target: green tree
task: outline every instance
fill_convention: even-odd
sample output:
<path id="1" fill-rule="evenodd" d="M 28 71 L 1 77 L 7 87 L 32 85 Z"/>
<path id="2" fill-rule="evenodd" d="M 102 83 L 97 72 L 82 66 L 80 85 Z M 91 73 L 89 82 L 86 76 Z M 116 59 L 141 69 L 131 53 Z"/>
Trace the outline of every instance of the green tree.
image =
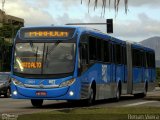
<path id="1" fill-rule="evenodd" d="M 21 26 L 15 26 L 9 23 L 8 24 L 4 23 L 6 24 L 2 24 L 2 26 L 0 28 L 0 71 L 10 71 L 11 54 L 12 52 L 12 41 L 16 34 L 18 30 L 19 30 Z M 11 41 L 9 41 L 5 40 L 7 39 Z"/>
<path id="2" fill-rule="evenodd" d="M 10 67 L 11 57 L 11 50 L 12 46 L 11 43 L 8 42 L 4 40 L 4 37 L 0 37 L 0 71 L 10 71 Z"/>
<path id="3" fill-rule="evenodd" d="M 5 38 L 9 38 L 13 39 L 15 36 L 17 32 L 20 28 L 22 26 L 15 26 L 9 23 L 5 23 L 5 25 L 4 23 L 0 29 L 0 36 Z"/>

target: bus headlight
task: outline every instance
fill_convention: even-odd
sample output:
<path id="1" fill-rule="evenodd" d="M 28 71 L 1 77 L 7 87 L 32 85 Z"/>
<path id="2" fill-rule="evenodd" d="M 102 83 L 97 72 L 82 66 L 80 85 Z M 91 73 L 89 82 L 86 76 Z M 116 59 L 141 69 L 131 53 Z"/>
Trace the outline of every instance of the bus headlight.
<path id="1" fill-rule="evenodd" d="M 18 94 L 17 91 L 13 91 L 13 95 L 17 96 L 16 95 Z"/>
<path id="2" fill-rule="evenodd" d="M 14 78 L 12 78 L 12 81 L 14 85 L 24 87 L 24 84 L 23 83 L 19 81 Z"/>
<path id="3" fill-rule="evenodd" d="M 75 79 L 70 79 L 70 80 L 62 82 L 59 87 L 63 87 L 72 85 L 75 81 Z"/>
<path id="4" fill-rule="evenodd" d="M 73 90 L 72 92 L 71 90 L 69 93 L 70 96 L 73 96 L 74 94 Z"/>

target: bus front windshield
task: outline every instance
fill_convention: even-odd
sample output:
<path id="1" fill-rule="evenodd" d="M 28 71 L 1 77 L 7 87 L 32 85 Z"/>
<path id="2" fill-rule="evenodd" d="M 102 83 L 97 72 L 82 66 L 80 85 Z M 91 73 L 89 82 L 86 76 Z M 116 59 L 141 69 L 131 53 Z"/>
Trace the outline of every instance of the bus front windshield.
<path id="1" fill-rule="evenodd" d="M 14 57 L 14 72 L 18 73 L 27 74 L 42 74 L 40 75 L 47 74 L 45 75 L 51 74 L 55 75 L 56 74 L 61 74 L 72 73 L 74 70 L 75 52 L 76 47 L 75 43 L 69 43 L 59 42 L 60 41 L 53 43 L 31 43 L 33 42 L 27 43 L 16 43 Z"/>

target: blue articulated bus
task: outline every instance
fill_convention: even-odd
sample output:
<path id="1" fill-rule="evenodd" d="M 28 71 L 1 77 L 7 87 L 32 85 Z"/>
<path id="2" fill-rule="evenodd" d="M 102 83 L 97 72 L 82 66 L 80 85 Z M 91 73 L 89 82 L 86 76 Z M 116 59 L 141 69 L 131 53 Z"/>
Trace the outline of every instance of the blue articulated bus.
<path id="1" fill-rule="evenodd" d="M 51 27 L 25 27 L 20 29 L 15 38 L 13 48 L 11 71 L 12 82 L 11 86 L 12 94 L 12 98 L 17 99 L 30 99 L 33 106 L 40 106 L 43 104 L 43 100 L 66 100 L 70 101 L 74 100 L 87 100 L 88 104 L 92 104 L 96 100 L 112 98 L 119 100 L 120 96 L 126 94 L 130 94 L 144 96 L 146 95 L 147 91 L 153 90 L 156 77 L 155 68 L 155 55 L 154 50 L 141 46 L 141 45 L 120 40 L 110 36 L 97 30 L 80 27 L 68 26 L 53 26 Z"/>

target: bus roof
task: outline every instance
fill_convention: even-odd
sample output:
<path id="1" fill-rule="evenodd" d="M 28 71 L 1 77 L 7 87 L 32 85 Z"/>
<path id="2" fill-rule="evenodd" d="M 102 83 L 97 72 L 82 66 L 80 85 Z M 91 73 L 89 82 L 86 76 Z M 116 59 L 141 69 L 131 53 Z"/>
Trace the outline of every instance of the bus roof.
<path id="1" fill-rule="evenodd" d="M 74 26 L 65 25 L 63 26 L 45 26 L 29 27 L 23 27 L 19 30 L 28 29 L 50 29 L 55 28 L 59 28 L 63 29 L 61 28 L 71 29 L 75 29 L 75 33 L 78 33 L 77 32 L 81 34 L 86 33 L 94 35 L 103 39 L 108 39 L 114 42 L 120 43 L 122 44 L 126 44 L 126 41 L 121 40 L 117 38 L 111 36 L 99 30 L 91 28 L 86 27 Z M 153 51 L 154 53 L 154 50 L 150 48 L 143 46 L 141 44 L 133 42 L 128 42 L 131 43 L 135 48 L 139 48 L 147 51 Z M 75 36 L 77 34 L 74 34 L 74 35 Z"/>

